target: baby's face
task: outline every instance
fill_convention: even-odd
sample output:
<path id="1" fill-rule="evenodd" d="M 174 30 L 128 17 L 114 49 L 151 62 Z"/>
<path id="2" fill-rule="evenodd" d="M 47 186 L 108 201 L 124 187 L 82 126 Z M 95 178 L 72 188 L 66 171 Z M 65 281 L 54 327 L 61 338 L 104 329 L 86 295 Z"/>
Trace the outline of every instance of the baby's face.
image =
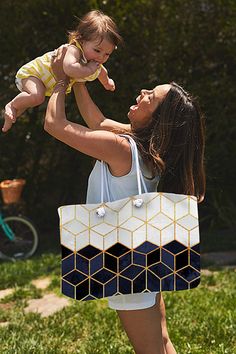
<path id="1" fill-rule="evenodd" d="M 112 53 L 115 47 L 113 44 L 106 39 L 103 39 L 102 42 L 100 40 L 88 41 L 83 41 L 82 44 L 83 49 L 85 57 L 86 57 L 87 61 L 93 60 L 101 64 L 105 63 L 107 61 L 109 57 Z"/>

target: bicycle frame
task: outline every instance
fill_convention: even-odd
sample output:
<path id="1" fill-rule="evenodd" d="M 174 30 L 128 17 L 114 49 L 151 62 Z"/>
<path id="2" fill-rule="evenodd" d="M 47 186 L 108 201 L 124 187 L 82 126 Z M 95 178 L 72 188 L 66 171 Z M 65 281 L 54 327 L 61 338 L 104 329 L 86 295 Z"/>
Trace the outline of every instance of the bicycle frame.
<path id="1" fill-rule="evenodd" d="M 4 222 L 3 217 L 1 211 L 0 213 L 0 225 L 2 228 L 6 236 L 12 241 L 15 237 L 14 233 L 13 232 L 7 223 Z"/>

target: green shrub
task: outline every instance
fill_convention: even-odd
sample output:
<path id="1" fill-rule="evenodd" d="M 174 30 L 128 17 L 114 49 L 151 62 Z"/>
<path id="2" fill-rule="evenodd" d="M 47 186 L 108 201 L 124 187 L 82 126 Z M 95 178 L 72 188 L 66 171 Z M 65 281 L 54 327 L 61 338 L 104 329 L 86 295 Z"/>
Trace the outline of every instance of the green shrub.
<path id="1" fill-rule="evenodd" d="M 75 15 L 79 17 L 92 8 L 99 8 L 115 18 L 126 44 L 114 53 L 106 65 L 117 86 L 117 90 L 113 93 L 107 92 L 96 82 L 89 84 L 91 94 L 106 116 L 125 122 L 127 111 L 141 88 L 150 88 L 157 83 L 175 81 L 181 84 L 200 99 L 200 103 L 206 116 L 207 134 L 206 159 L 207 181 L 207 191 L 205 201 L 200 207 L 203 228 L 229 228 L 236 224 L 236 211 L 234 202 L 235 190 L 234 178 L 236 171 L 234 154 L 236 150 L 235 127 L 235 63 L 236 51 L 235 40 L 236 2 L 232 0 L 175 0 L 171 1 L 159 0 L 134 0 L 125 2 L 120 0 L 86 1 L 69 0 L 65 2 L 58 0 L 27 0 L 23 2 L 2 0 L 0 4 L 1 37 L 0 68 L 1 81 L 0 92 L 0 100 L 2 108 L 17 92 L 14 83 L 15 72 L 22 64 L 39 55 L 58 46 L 66 41 L 66 32 L 76 24 Z M 92 166 L 91 161 L 85 156 L 53 139 L 42 130 L 46 104 L 38 108 L 28 110 L 10 132 L 0 136 L 1 151 L 0 160 L 0 179 L 24 177 L 28 180 L 23 194 L 28 208 L 27 212 L 41 225 L 51 227 L 57 223 L 56 209 L 60 204 L 83 202 L 85 198 L 87 178 Z M 75 106 L 73 95 L 67 98 L 67 114 L 72 121 L 83 123 Z"/>

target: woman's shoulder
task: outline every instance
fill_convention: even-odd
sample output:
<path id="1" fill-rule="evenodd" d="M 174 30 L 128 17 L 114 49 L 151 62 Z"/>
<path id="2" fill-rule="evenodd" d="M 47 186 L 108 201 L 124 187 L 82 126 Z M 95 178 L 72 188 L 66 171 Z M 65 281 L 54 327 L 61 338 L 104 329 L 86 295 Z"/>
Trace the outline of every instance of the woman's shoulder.
<path id="1" fill-rule="evenodd" d="M 122 134 L 120 135 L 127 139 L 128 143 L 130 144 L 132 156 L 132 165 L 135 171 L 133 172 L 136 172 L 136 169 L 134 168 L 136 164 L 136 160 L 137 160 L 139 169 L 140 167 L 141 172 L 145 178 L 149 180 L 153 180 L 158 179 L 158 176 L 153 174 L 153 172 L 150 166 L 149 167 L 145 161 L 144 161 L 140 152 L 137 147 L 137 145 L 134 139 L 131 135 L 127 134 Z"/>

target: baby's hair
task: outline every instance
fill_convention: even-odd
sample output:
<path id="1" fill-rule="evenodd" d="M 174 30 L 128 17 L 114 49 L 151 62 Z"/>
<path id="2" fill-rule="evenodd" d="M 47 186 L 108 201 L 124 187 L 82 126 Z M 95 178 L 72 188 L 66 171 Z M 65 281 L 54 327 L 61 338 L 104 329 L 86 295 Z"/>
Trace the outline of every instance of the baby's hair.
<path id="1" fill-rule="evenodd" d="M 103 39 L 107 39 L 110 42 L 116 47 L 118 44 L 122 43 L 122 38 L 118 32 L 118 28 L 112 18 L 106 15 L 102 12 L 98 10 L 92 10 L 83 16 L 80 20 L 76 30 L 69 32 L 69 43 L 73 43 L 73 41 L 84 41 L 99 40 L 102 42 Z"/>

